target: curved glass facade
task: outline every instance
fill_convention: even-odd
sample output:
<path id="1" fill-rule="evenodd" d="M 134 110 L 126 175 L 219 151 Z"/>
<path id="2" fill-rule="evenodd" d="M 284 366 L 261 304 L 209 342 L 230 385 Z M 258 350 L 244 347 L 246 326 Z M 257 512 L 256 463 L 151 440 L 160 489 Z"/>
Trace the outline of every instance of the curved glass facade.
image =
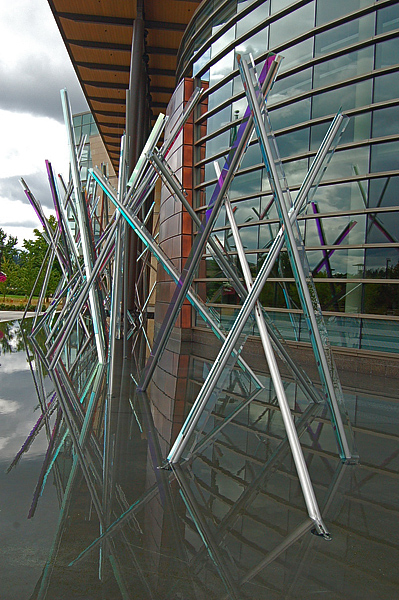
<path id="1" fill-rule="evenodd" d="M 294 197 L 335 113 L 341 108 L 351 119 L 316 194 L 299 221 L 332 343 L 339 346 L 384 351 L 399 351 L 399 194 L 399 3 L 390 1 L 350 0 L 302 0 L 294 2 L 285 0 L 203 1 L 186 31 L 179 53 L 179 77 L 194 76 L 206 86 L 202 111 L 195 120 L 194 204 L 199 212 L 204 210 L 216 181 L 214 161 L 223 158 L 231 144 L 247 105 L 237 65 L 237 55 L 251 53 L 259 66 L 270 51 L 284 56 L 277 79 L 268 98 L 271 119 L 290 188 Z M 257 141 L 253 138 L 230 189 L 230 196 L 250 264 L 256 274 L 280 225 Z M 263 290 L 261 300 L 287 339 L 308 341 L 288 259 L 283 252 L 278 266 Z M 227 320 L 240 301 L 210 256 L 198 282 L 199 291 L 206 293 L 207 302 Z M 234 244 L 223 210 L 219 217 L 217 235 L 227 251 L 235 257 Z"/>

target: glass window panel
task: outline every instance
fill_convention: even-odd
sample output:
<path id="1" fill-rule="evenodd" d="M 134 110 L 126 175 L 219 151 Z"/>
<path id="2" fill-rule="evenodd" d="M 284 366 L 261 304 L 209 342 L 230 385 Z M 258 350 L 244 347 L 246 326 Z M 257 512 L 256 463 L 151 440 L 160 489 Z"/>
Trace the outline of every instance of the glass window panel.
<path id="1" fill-rule="evenodd" d="M 80 126 L 74 126 L 74 130 L 75 140 L 78 145 L 79 143 L 81 138 L 82 130 Z"/>
<path id="2" fill-rule="evenodd" d="M 255 0 L 237 0 L 237 13 L 239 13 L 246 8 L 252 4 Z"/>
<path id="3" fill-rule="evenodd" d="M 341 141 L 342 144 L 368 139 L 370 137 L 371 123 L 371 112 L 353 116 L 351 116 L 348 124 L 342 136 Z"/>
<path id="4" fill-rule="evenodd" d="M 352 78 L 363 73 L 370 72 L 373 68 L 373 47 L 368 47 L 357 51 L 345 54 L 319 64 L 314 66 L 314 87 L 316 88 L 325 86 Z"/>
<path id="5" fill-rule="evenodd" d="M 256 195 L 260 191 L 261 187 L 261 175 L 262 171 L 260 169 L 255 171 L 235 176 L 231 184 L 229 192 L 230 198 L 232 200 L 239 197 L 248 195 L 252 194 Z"/>
<path id="6" fill-rule="evenodd" d="M 312 86 L 312 73 L 310 68 L 285 78 L 277 79 L 272 89 L 268 98 L 268 105 L 271 106 L 278 102 L 280 102 L 310 90 Z"/>
<path id="7" fill-rule="evenodd" d="M 312 118 L 316 118 L 337 113 L 341 107 L 344 111 L 357 107 L 369 105 L 371 103 L 372 85 L 372 79 L 361 82 L 320 94 L 315 95 L 312 100 Z"/>
<path id="8" fill-rule="evenodd" d="M 259 226 L 259 240 L 260 248 L 263 249 L 269 248 L 273 242 L 280 228 L 280 223 L 265 223 Z"/>
<path id="9" fill-rule="evenodd" d="M 219 228 L 226 227 L 227 223 L 227 217 L 226 213 L 225 206 L 223 205 L 219 212 L 218 216 L 215 222 L 215 229 Z M 218 235 L 225 235 L 223 234 L 225 233 L 221 234 L 218 233 Z"/>
<path id="10" fill-rule="evenodd" d="M 214 166 L 213 161 L 209 163 L 206 163 L 205 166 L 205 181 L 209 181 L 216 178 L 216 174 Z"/>
<path id="11" fill-rule="evenodd" d="M 214 2 L 208 2 L 202 9 L 198 14 L 197 18 L 192 22 L 192 26 L 197 32 L 201 26 L 212 13 L 214 9 Z"/>
<path id="12" fill-rule="evenodd" d="M 331 282 L 326 282 L 324 283 L 320 280 L 324 277 L 315 277 L 316 288 L 319 298 L 322 310 L 326 311 L 345 312 L 345 295 L 347 286 L 345 283 Z M 322 276 L 327 276 L 324 272 Z"/>
<path id="13" fill-rule="evenodd" d="M 277 209 L 275 204 L 273 195 L 266 195 L 261 197 L 261 211 L 260 216 L 261 220 L 264 219 L 278 219 L 279 218 Z"/>
<path id="14" fill-rule="evenodd" d="M 306 152 L 309 150 L 309 128 L 306 128 L 277 136 L 277 144 L 279 151 L 281 157 L 287 157 Z"/>
<path id="15" fill-rule="evenodd" d="M 217 37 L 212 44 L 211 49 L 211 58 L 215 57 L 218 53 L 234 40 L 235 36 L 235 25 L 231 26 L 225 33 Z M 216 34 L 224 25 L 224 23 L 222 23 L 213 27 L 212 28 L 212 36 Z"/>
<path id="16" fill-rule="evenodd" d="M 236 1 L 232 2 L 228 2 L 222 9 L 218 6 L 219 2 L 215 1 L 214 0 L 213 5 L 214 11 L 217 7 L 218 9 L 213 19 L 213 26 L 217 26 L 228 22 L 230 18 L 236 14 Z"/>
<path id="17" fill-rule="evenodd" d="M 291 4 L 293 4 L 294 0 L 271 0 L 271 14 L 274 14 Z"/>
<path id="18" fill-rule="evenodd" d="M 281 284 L 273 282 L 267 282 L 263 288 L 260 296 L 260 300 L 263 306 L 267 307 L 286 308 L 286 300 L 284 296 L 284 292 Z M 274 319 L 275 315 L 274 313 L 270 316 Z M 282 331 L 279 324 L 278 326 L 280 331 Z M 288 320 L 289 320 L 289 315 L 286 315 Z M 286 337 L 285 334 L 284 332 L 284 337 Z"/>
<path id="19" fill-rule="evenodd" d="M 381 178 L 370 181 L 369 207 L 399 206 L 399 200 L 398 192 L 399 182 L 399 177 L 392 177 L 388 178 Z"/>
<path id="20" fill-rule="evenodd" d="M 193 77 L 195 77 L 198 72 L 209 62 L 211 55 L 211 50 L 209 47 L 193 64 Z M 205 80 L 209 80 L 209 76 L 205 78 L 203 75 L 202 79 Z"/>
<path id="21" fill-rule="evenodd" d="M 249 226 L 247 227 L 241 227 L 239 231 L 240 231 L 240 237 L 244 247 L 244 249 L 257 249 L 259 246 L 259 226 Z M 233 241 L 230 246 L 233 247 Z"/>
<path id="22" fill-rule="evenodd" d="M 335 179 L 351 177 L 355 174 L 363 175 L 369 172 L 369 147 L 360 147 L 347 150 L 337 151 L 334 154 L 329 165 L 326 177 L 326 179 Z"/>
<path id="23" fill-rule="evenodd" d="M 369 283 L 364 285 L 364 312 L 367 314 L 399 315 L 399 285 L 395 284 L 373 284 Z M 381 338 L 381 329 L 379 335 Z"/>
<path id="24" fill-rule="evenodd" d="M 396 106 L 387 108 L 373 111 L 373 137 L 379 137 L 397 134 L 399 134 L 399 106 Z"/>
<path id="25" fill-rule="evenodd" d="M 216 84 L 226 76 L 230 74 L 233 68 L 234 58 L 234 51 L 232 50 L 225 55 L 214 65 L 210 69 L 210 87 Z"/>
<path id="26" fill-rule="evenodd" d="M 260 210 L 260 201 L 259 197 L 256 197 L 237 202 L 232 205 L 233 210 L 236 223 L 239 225 L 253 221 L 259 220 Z"/>
<path id="27" fill-rule="evenodd" d="M 87 136 L 91 135 L 90 134 L 90 125 L 88 124 L 82 126 L 82 136 L 86 135 Z"/>
<path id="28" fill-rule="evenodd" d="M 217 238 L 225 249 L 228 251 L 231 249 L 230 246 L 226 246 L 227 234 L 230 233 L 226 230 L 228 229 L 223 229 L 219 228 L 217 231 L 216 228 L 212 234 L 213 237 Z M 217 222 L 218 227 L 219 226 L 224 225 L 224 219 L 219 215 Z M 225 214 L 223 211 L 223 215 Z"/>
<path id="29" fill-rule="evenodd" d="M 373 213 L 368 215 L 367 228 L 367 243 L 398 243 L 399 221 L 399 213 L 395 212 L 390 212 L 388 213 Z"/>
<path id="30" fill-rule="evenodd" d="M 369 278 L 390 279 L 399 279 L 399 248 L 388 248 L 371 248 L 366 250 L 366 262 L 365 277 Z"/>
<path id="31" fill-rule="evenodd" d="M 309 164 L 308 159 L 302 159 L 284 163 L 284 169 L 285 173 L 289 186 L 301 185 L 307 173 Z M 292 194 L 294 200 L 296 192 Z"/>
<path id="32" fill-rule="evenodd" d="M 241 77 L 242 76 L 238 75 L 233 79 L 233 93 L 234 95 L 238 94 L 244 90 Z"/>
<path id="33" fill-rule="evenodd" d="M 270 117 L 272 126 L 275 131 L 296 125 L 301 123 L 306 122 L 310 119 L 310 115 L 311 101 L 309 97 L 304 99 L 270 111 Z"/>
<path id="34" fill-rule="evenodd" d="M 210 184 L 212 185 L 208 185 L 205 189 L 205 205 L 208 206 L 210 201 L 212 197 L 213 192 L 215 187 L 215 184 Z M 203 218 L 203 213 L 201 213 L 200 217 Z"/>
<path id="35" fill-rule="evenodd" d="M 257 165 L 262 163 L 262 158 L 259 143 L 251 144 L 247 149 L 241 162 L 241 168 L 245 168 Z"/>
<path id="36" fill-rule="evenodd" d="M 330 342 L 334 345 L 346 347 L 359 348 L 361 320 L 360 318 L 352 318 L 339 315 L 340 316 L 331 316 L 326 319 L 326 325 Z"/>
<path id="37" fill-rule="evenodd" d="M 306 246 L 331 245 L 337 245 L 341 246 L 359 244 L 364 243 L 365 235 L 365 227 L 366 219 L 365 215 L 350 215 L 346 216 L 338 216 L 325 218 L 321 217 L 313 219 L 306 219 L 306 233 L 305 240 Z M 308 214 L 310 214 L 312 209 L 309 209 Z"/>
<path id="38" fill-rule="evenodd" d="M 213 115 L 207 119 L 207 134 L 209 135 L 223 126 L 230 123 L 230 119 L 231 111 L 230 106 L 227 106 Z"/>
<path id="39" fill-rule="evenodd" d="M 232 82 L 230 81 L 224 85 L 210 94 L 208 98 L 208 109 L 209 111 L 216 107 L 226 100 L 231 97 L 232 93 Z"/>
<path id="40" fill-rule="evenodd" d="M 397 321 L 363 319 L 362 324 L 361 348 L 374 351 L 399 352 L 399 346 L 398 342 L 399 336 L 399 325 Z M 367 299 L 372 297 L 372 303 L 375 303 L 375 286 L 365 285 L 365 291 Z M 398 315 L 397 307 L 392 309 L 387 308 L 385 314 Z M 395 289 L 394 294 L 398 292 Z M 390 288 L 394 286 L 386 286 Z M 388 289 L 385 293 L 389 293 Z"/>
<path id="41" fill-rule="evenodd" d="M 364 256 L 364 250 L 360 249 L 337 248 L 339 249 L 312 250 L 307 252 L 307 256 L 309 261 L 310 267 L 314 277 L 327 277 L 329 272 L 333 278 L 348 279 L 363 278 Z M 359 288 L 356 289 L 356 294 L 354 288 L 351 288 L 351 294 L 354 294 L 353 299 L 356 295 L 356 301 L 360 305 L 360 301 L 357 295 Z M 353 312 L 353 310 L 346 310 L 346 312 Z"/>
<path id="42" fill-rule="evenodd" d="M 221 303 L 222 297 L 222 293 L 224 282 L 206 282 L 205 287 L 205 294 L 207 302 L 216 303 Z"/>
<path id="43" fill-rule="evenodd" d="M 206 142 L 206 158 L 211 157 L 220 152 L 230 148 L 230 133 L 231 132 L 227 131 Z"/>
<path id="44" fill-rule="evenodd" d="M 316 25 L 321 25 L 336 19 L 346 14 L 348 14 L 361 8 L 370 5 L 374 3 L 374 0 L 334 0 L 333 2 L 330 0 L 317 0 Z"/>
<path id="45" fill-rule="evenodd" d="M 399 169 L 399 142 L 390 142 L 392 143 L 377 144 L 372 147 L 371 156 L 371 172 L 381 172 Z"/>
<path id="46" fill-rule="evenodd" d="M 393 99 L 399 97 L 399 72 L 394 72 L 375 78 L 374 83 L 374 102 L 379 102 Z"/>
<path id="47" fill-rule="evenodd" d="M 244 116 L 245 112 L 248 107 L 248 105 L 246 97 L 243 97 L 238 100 L 234 101 L 231 106 L 232 106 L 232 120 L 235 120 L 240 119 Z"/>
<path id="48" fill-rule="evenodd" d="M 93 118 L 91 114 L 92 113 L 86 113 L 82 115 L 82 124 L 88 124 L 92 122 L 93 122 Z"/>
<path id="49" fill-rule="evenodd" d="M 296 37 L 312 29 L 314 22 L 314 16 L 315 8 L 314 1 L 291 12 L 275 22 L 271 23 L 270 28 L 270 48 L 273 49 L 275 47 L 279 46 L 288 40 Z M 272 13 L 277 12 L 272 3 Z"/>
<path id="50" fill-rule="evenodd" d="M 263 21 L 269 16 L 269 3 L 267 0 L 252 11 L 246 16 L 237 22 L 237 38 L 249 31 L 258 25 Z M 237 7 L 237 11 L 242 10 L 239 6 Z"/>
<path id="51" fill-rule="evenodd" d="M 350 210 L 363 209 L 367 198 L 367 181 L 350 182 L 339 184 L 319 186 L 313 200 L 317 205 L 318 210 L 321 214 L 330 212 Z M 313 212 L 310 206 L 307 207 L 307 214 Z M 329 170 L 327 169 L 325 178 L 329 178 Z"/>
<path id="52" fill-rule="evenodd" d="M 223 274 L 217 262 L 211 257 L 207 257 L 205 260 L 205 269 L 206 277 L 213 278 L 219 277 Z"/>
<path id="53" fill-rule="evenodd" d="M 358 19 L 354 19 L 335 28 L 328 30 L 317 35 L 315 41 L 315 56 L 327 54 L 369 38 L 374 34 L 374 14 L 370 14 Z"/>
<path id="54" fill-rule="evenodd" d="M 378 68 L 388 67 L 399 63 L 399 46 L 397 38 L 392 39 L 376 44 L 376 55 L 375 66 L 378 70 Z"/>
<path id="55" fill-rule="evenodd" d="M 249 38 L 239 43 L 236 47 L 236 54 L 245 55 L 251 53 L 254 58 L 267 51 L 268 45 L 268 28 L 255 34 Z"/>
<path id="56" fill-rule="evenodd" d="M 370 138 L 371 122 L 371 113 L 366 113 L 354 116 L 351 116 L 344 132 L 341 138 L 341 143 L 347 143 L 364 140 Z M 330 122 L 321 124 L 313 125 L 311 129 L 311 149 L 316 150 L 318 149 L 328 129 Z"/>
<path id="57" fill-rule="evenodd" d="M 397 3 L 395 4 L 379 10 L 377 14 L 377 34 L 382 34 L 395 29 L 399 28 L 399 6 Z"/>
<path id="58" fill-rule="evenodd" d="M 285 48 L 282 52 L 283 60 L 280 67 L 280 74 L 288 70 L 313 58 L 313 49 L 314 45 L 313 38 L 310 38 L 298 44 Z"/>

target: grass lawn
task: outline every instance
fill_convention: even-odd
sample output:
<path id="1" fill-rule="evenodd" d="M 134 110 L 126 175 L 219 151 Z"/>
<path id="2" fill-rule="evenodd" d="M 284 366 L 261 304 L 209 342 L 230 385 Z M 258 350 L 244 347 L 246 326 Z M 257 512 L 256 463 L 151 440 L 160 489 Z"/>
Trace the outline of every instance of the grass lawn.
<path id="1" fill-rule="evenodd" d="M 0 304 L 16 306 L 23 308 L 25 308 L 29 298 L 26 296 L 20 295 L 0 294 Z M 36 306 L 38 301 L 37 296 L 32 299 L 31 305 Z"/>

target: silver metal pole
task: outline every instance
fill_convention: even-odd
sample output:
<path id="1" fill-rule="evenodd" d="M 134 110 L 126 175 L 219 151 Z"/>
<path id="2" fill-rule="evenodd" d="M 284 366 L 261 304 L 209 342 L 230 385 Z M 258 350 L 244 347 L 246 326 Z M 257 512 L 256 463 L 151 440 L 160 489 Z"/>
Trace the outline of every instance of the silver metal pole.
<path id="1" fill-rule="evenodd" d="M 280 178 L 277 167 L 273 152 L 278 153 L 275 145 L 272 151 L 270 137 L 274 142 L 274 137 L 266 131 L 255 89 L 251 79 L 247 63 L 242 59 L 239 64 L 245 86 L 247 97 L 253 112 L 255 124 L 264 160 L 270 180 L 275 192 L 275 198 L 284 227 L 287 246 L 293 268 L 294 275 L 300 295 L 302 306 L 309 323 L 311 343 L 316 354 L 319 371 L 327 393 L 332 414 L 337 433 L 337 439 L 342 457 L 346 460 L 352 459 L 352 453 L 349 447 L 339 408 L 331 375 L 312 302 L 296 239 L 288 212 L 286 201 L 280 182 Z M 284 194 L 288 197 L 290 193 L 287 186 Z"/>
<path id="2" fill-rule="evenodd" d="M 108 358 L 108 396 L 112 396 L 114 373 L 115 341 L 117 337 L 118 324 L 120 331 L 121 314 L 122 278 L 121 280 L 122 258 L 122 219 L 118 218 L 116 234 L 115 252 L 113 278 L 111 306 Z M 118 198 L 121 199 L 125 188 L 126 180 L 126 134 L 121 137 L 121 149 L 119 167 L 118 194 Z"/>
<path id="3" fill-rule="evenodd" d="M 318 531 L 324 535 L 328 534 L 327 529 L 323 523 L 305 460 L 289 406 L 273 349 L 267 330 L 260 302 L 258 300 L 255 306 L 255 316 L 261 340 L 273 383 L 290 446 L 307 508 L 309 516 L 315 523 Z M 241 266 L 248 291 L 251 289 L 253 283 L 252 276 L 235 220 L 229 197 L 225 197 L 225 204 L 226 210 Z M 220 177 L 218 171 L 216 176 Z"/>
<path id="4" fill-rule="evenodd" d="M 71 169 L 74 186 L 82 247 L 86 276 L 88 280 L 91 276 L 93 260 L 91 252 L 87 219 L 87 212 L 84 198 L 82 193 L 76 151 L 71 112 L 66 89 L 60 90 L 65 123 L 67 131 L 70 153 Z M 104 364 L 106 360 L 105 351 L 105 334 L 103 326 L 102 318 L 97 296 L 93 287 L 91 286 L 89 292 L 89 300 L 91 308 L 98 358 L 100 364 Z"/>

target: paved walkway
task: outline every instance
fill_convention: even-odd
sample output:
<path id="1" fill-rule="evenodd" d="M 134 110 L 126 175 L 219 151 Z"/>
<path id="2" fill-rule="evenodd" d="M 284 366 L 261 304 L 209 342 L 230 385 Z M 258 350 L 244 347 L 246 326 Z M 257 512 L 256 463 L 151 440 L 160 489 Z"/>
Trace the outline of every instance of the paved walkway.
<path id="1" fill-rule="evenodd" d="M 22 319 L 24 312 L 25 311 L 0 311 L 0 322 L 10 321 Z M 26 317 L 32 317 L 36 313 L 32 312 L 28 312 Z"/>

